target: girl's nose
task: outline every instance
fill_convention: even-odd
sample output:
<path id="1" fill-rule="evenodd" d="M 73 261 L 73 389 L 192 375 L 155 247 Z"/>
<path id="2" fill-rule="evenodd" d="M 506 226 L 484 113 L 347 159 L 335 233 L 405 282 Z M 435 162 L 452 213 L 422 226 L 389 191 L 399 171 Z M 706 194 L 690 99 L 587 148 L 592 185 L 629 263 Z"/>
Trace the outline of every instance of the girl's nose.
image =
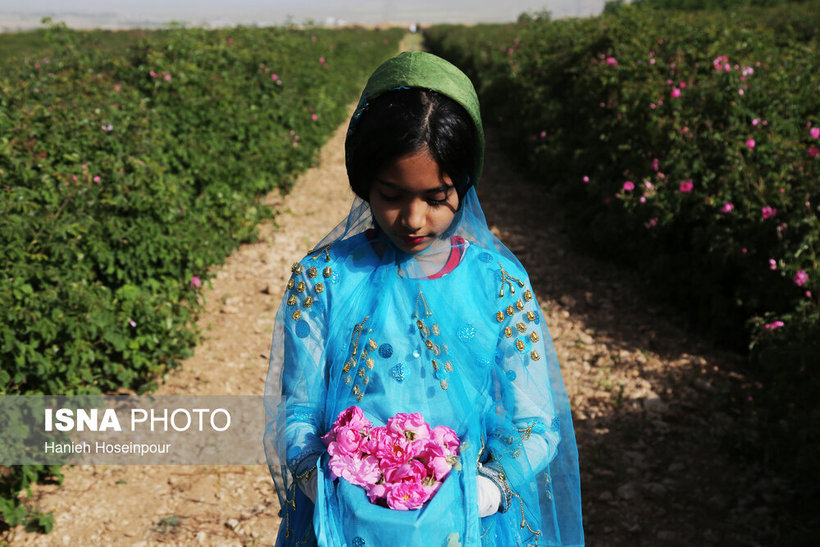
<path id="1" fill-rule="evenodd" d="M 405 207 L 403 213 L 402 220 L 404 227 L 412 231 L 418 231 L 425 225 L 426 204 L 423 200 L 417 199 L 412 199 Z"/>

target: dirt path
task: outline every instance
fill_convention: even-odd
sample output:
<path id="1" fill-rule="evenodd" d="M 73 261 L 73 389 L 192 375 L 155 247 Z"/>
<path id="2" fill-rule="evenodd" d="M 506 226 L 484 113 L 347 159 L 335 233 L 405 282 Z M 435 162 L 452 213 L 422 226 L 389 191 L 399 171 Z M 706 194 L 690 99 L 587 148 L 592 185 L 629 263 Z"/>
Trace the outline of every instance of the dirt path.
<path id="1" fill-rule="evenodd" d="M 573 250 L 550 214 L 552 205 L 501 156 L 489 130 L 487 170 L 479 192 L 490 226 L 517 254 L 529 272 L 548 319 L 573 404 L 581 461 L 587 545 L 766 545 L 764 538 L 775 516 L 766 503 L 779 486 L 752 467 L 729 463 L 721 439 L 735 427 L 745 381 L 736 371 L 735 357 L 715 350 L 672 323 L 663 310 L 644 301 L 640 277 L 617 270 Z M 34 488 L 35 503 L 56 516 L 54 531 L 44 536 L 13 529 L 8 540 L 13 545 L 225 545 L 272 544 L 278 527 L 278 503 L 265 466 L 81 466 L 66 469 L 63 485 L 39 485 Z M 273 318 L 292 263 L 301 256 L 348 210 L 351 199 L 343 163 L 344 125 L 325 146 L 319 166 L 304 174 L 287 197 L 269 196 L 278 207 L 277 228 L 263 225 L 258 242 L 241 248 L 216 271 L 200 323 L 207 337 L 189 360 L 160 387 L 159 394 L 262 394 Z"/>

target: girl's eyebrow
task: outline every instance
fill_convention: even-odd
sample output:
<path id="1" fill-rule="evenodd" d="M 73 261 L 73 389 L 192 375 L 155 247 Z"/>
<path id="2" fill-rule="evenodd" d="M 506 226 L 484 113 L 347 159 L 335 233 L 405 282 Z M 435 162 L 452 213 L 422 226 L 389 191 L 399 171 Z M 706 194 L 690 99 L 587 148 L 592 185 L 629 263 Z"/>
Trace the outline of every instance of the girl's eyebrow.
<path id="1" fill-rule="evenodd" d="M 404 193 L 414 193 L 396 184 L 377 178 L 376 177 L 376 182 L 380 184 L 388 187 L 394 190 Z M 427 194 L 442 192 L 449 192 L 449 190 L 454 188 L 454 185 L 442 184 L 442 186 L 425 190 L 420 193 Z"/>

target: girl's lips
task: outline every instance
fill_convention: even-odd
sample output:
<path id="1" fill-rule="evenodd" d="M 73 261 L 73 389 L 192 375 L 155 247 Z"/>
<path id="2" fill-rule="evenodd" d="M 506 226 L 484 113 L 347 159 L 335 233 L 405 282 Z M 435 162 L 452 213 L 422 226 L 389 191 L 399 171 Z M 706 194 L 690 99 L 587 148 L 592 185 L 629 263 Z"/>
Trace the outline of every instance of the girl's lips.
<path id="1" fill-rule="evenodd" d="M 409 245 L 415 245 L 420 243 L 425 240 L 425 236 L 401 236 L 402 240 Z"/>

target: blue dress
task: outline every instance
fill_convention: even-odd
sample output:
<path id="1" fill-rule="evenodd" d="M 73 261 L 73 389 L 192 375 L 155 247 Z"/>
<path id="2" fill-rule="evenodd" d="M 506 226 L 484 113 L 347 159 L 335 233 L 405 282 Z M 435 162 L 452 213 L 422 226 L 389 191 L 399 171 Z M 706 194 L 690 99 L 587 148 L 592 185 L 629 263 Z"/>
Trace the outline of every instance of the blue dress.
<path id="1" fill-rule="evenodd" d="M 404 254 L 372 228 L 367 203 L 355 203 L 348 219 L 294 267 L 277 319 L 266 390 L 267 427 L 265 445 L 282 508 L 282 522 L 277 545 L 379 546 L 390 545 L 460 546 L 485 545 L 583 545 L 577 455 L 568 401 L 544 317 L 525 272 L 516 258 L 488 231 L 474 190 L 470 190 L 450 230 L 428 256 Z M 326 448 L 320 437 L 328 431 L 339 413 L 356 404 L 374 426 L 383 425 L 396 413 L 421 413 L 429 426 L 446 425 L 455 431 L 461 442 L 459 460 L 434 497 L 418 510 L 400 511 L 370 503 L 363 489 L 329 474 Z M 501 511 L 486 518 L 479 518 L 476 482 L 478 472 L 495 480 L 502 492 Z M 296 486 L 293 479 L 314 471 L 318 477 L 316 506 Z"/>

